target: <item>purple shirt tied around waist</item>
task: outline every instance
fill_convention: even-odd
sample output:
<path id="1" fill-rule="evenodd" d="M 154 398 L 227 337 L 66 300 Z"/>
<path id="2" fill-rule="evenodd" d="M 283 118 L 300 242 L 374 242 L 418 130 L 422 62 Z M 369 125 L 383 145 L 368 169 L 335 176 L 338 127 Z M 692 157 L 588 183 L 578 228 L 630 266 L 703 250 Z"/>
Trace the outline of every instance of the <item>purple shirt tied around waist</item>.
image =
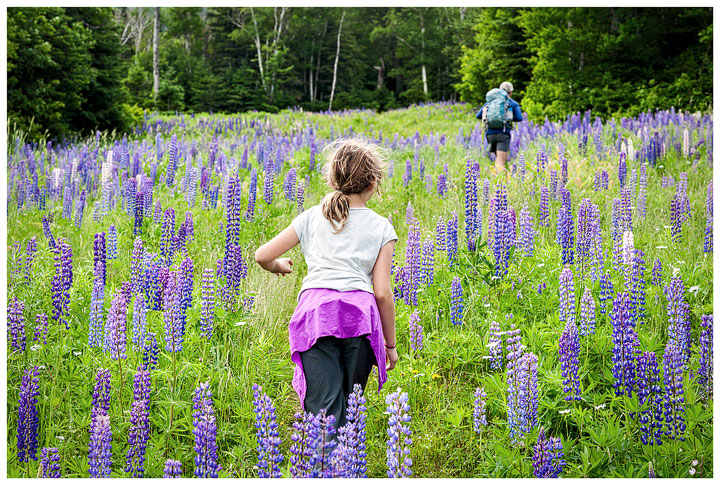
<path id="1" fill-rule="evenodd" d="M 301 360 L 300 353 L 310 349 L 319 338 L 327 336 L 346 338 L 365 336 L 369 339 L 378 365 L 378 391 L 380 391 L 387 378 L 385 365 L 386 359 L 383 341 L 381 320 L 374 294 L 363 290 L 341 291 L 322 288 L 311 288 L 301 291 L 298 304 L 289 323 L 289 341 L 292 361 L 296 364 L 293 380 L 293 387 L 298 394 L 303 407 L 307 388 Z"/>

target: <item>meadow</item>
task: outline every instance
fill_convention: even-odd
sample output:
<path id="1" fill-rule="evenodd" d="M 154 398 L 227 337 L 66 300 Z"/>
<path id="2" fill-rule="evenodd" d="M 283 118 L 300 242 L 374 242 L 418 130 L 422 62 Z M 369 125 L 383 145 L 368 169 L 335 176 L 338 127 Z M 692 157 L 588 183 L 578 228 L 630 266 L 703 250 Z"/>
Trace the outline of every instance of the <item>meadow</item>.
<path id="1" fill-rule="evenodd" d="M 389 174 L 368 206 L 392 221 L 398 236 L 393 265 L 399 362 L 379 394 L 375 371 L 365 391 L 365 446 L 367 477 L 388 476 L 388 395 L 407 392 L 409 439 L 406 443 L 413 477 L 691 477 L 713 477 L 712 286 L 712 116 L 670 111 L 604 121 L 582 112 L 557 122 L 517 124 L 506 176 L 495 177 L 472 106 L 437 102 L 378 114 L 364 109 L 323 114 L 289 110 L 272 115 L 262 113 L 149 115 L 131 134 L 103 134 L 66 143 L 26 143 L 21 136 L 8 136 L 8 225 L 7 468 L 9 478 L 60 473 L 63 477 L 130 476 L 160 477 L 168 473 L 167 460 L 179 460 L 182 476 L 256 477 L 268 473 L 291 477 L 292 424 L 301 407 L 293 388 L 287 327 L 306 268 L 299 247 L 292 249 L 293 273 L 281 278 L 263 271 L 254 261 L 254 250 L 287 226 L 300 211 L 317 204 L 329 190 L 322 176 L 324 147 L 337 138 L 355 136 L 371 138 L 387 150 Z M 274 473 L 257 453 L 270 454 L 277 443 L 284 458 Z"/>

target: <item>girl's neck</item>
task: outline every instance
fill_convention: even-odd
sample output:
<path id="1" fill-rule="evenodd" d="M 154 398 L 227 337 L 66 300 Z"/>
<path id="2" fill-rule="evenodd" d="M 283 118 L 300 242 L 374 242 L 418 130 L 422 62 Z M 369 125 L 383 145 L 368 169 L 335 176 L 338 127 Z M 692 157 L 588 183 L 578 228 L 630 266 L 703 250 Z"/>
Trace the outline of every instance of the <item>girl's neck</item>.
<path id="1" fill-rule="evenodd" d="M 349 207 L 352 208 L 366 208 L 366 203 L 367 201 L 363 198 L 363 194 L 350 194 L 348 195 L 349 201 Z"/>

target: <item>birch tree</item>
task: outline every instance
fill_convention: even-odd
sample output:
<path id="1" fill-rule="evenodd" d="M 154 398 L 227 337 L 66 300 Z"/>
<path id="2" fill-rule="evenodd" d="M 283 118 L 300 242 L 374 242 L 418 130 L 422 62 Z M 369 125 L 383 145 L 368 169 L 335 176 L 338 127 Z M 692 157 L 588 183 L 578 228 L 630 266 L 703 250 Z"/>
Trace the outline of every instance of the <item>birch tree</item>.
<path id="1" fill-rule="evenodd" d="M 343 9 L 338 31 L 337 42 L 337 46 L 335 60 L 334 65 L 332 86 L 329 104 L 328 110 L 331 111 L 333 102 L 337 78 L 337 72 L 339 56 L 340 49 L 340 45 L 342 29 L 343 24 L 345 15 L 345 9 Z"/>

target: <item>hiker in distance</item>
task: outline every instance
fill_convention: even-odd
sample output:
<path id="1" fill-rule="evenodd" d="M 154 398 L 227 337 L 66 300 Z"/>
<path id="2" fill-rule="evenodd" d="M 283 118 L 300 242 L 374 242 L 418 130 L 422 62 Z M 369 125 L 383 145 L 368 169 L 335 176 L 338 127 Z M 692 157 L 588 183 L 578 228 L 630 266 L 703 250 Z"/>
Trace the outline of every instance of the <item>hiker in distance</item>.
<path id="1" fill-rule="evenodd" d="M 489 151 L 496 154 L 495 163 L 496 175 L 500 175 L 505 169 L 505 165 L 508 155 L 511 139 L 512 123 L 522 121 L 522 112 L 519 104 L 512 99 L 513 85 L 506 81 L 501 84 L 499 88 L 492 89 L 486 93 L 486 102 L 475 117 L 481 119 L 485 125 L 487 142 L 491 145 Z"/>

